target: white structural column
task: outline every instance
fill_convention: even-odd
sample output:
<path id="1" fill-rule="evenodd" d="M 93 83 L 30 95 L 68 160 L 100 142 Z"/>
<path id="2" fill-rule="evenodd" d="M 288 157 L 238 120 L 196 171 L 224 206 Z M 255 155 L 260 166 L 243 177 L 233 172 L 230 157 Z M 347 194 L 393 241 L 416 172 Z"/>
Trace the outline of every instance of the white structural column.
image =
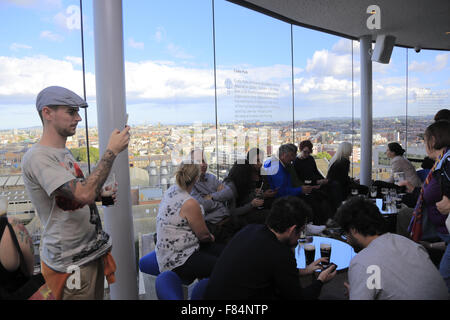
<path id="1" fill-rule="evenodd" d="M 360 143 L 361 147 L 360 178 L 360 183 L 363 185 L 370 186 L 371 182 L 372 162 L 372 65 L 371 56 L 369 52 L 371 49 L 371 35 L 367 36 L 360 37 L 360 59 L 361 81 L 361 124 L 360 131 L 361 129 Z"/>
<path id="2" fill-rule="evenodd" d="M 96 78 L 96 91 L 100 153 L 104 154 L 111 133 L 115 128 L 122 130 L 125 124 L 126 116 L 125 82 L 123 44 L 122 0 L 95 0 L 93 3 L 94 15 L 95 64 Z M 104 208 L 104 219 L 106 232 L 112 237 L 113 246 L 112 253 L 117 266 L 115 283 L 111 285 L 111 299 L 118 300 L 125 300 L 138 299 L 137 279 L 133 221 L 130 191 L 130 181 L 128 155 L 128 151 L 124 150 L 115 160 L 112 170 L 118 183 L 117 204 L 111 207 Z"/>

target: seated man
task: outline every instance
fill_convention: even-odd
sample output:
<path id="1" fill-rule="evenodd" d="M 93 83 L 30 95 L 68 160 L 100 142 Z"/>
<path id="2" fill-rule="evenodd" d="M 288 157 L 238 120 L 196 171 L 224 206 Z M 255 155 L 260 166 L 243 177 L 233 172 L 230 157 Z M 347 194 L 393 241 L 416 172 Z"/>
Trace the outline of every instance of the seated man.
<path id="1" fill-rule="evenodd" d="M 430 259 L 426 250 L 419 244 L 399 235 L 386 232 L 386 223 L 375 204 L 371 201 L 360 197 L 354 197 L 347 201 L 339 208 L 335 218 L 346 234 L 347 241 L 354 249 L 358 253 L 351 261 L 348 273 L 349 284 L 345 283 L 351 300 L 406 300 L 411 299 L 415 300 L 436 299 L 448 299 L 447 287 L 441 275 Z"/>
<path id="2" fill-rule="evenodd" d="M 304 226 L 309 209 L 303 201 L 295 197 L 284 197 L 276 200 L 273 204 L 265 225 L 257 224 L 248 225 L 234 236 L 228 244 L 217 261 L 204 294 L 204 298 L 216 300 L 221 299 L 237 300 L 260 299 L 318 299 L 323 283 L 330 281 L 336 274 L 335 268 L 331 267 L 322 271 L 309 287 L 302 289 L 300 285 L 299 275 L 312 274 L 316 269 L 321 269 L 320 262 L 327 260 L 325 258 L 318 259 L 304 269 L 298 270 L 293 248 L 297 245 L 301 230 Z"/>
<path id="3" fill-rule="evenodd" d="M 191 151 L 191 159 L 195 164 L 200 164 L 201 170 L 200 176 L 193 189 L 190 195 L 194 198 L 203 206 L 205 213 L 205 218 L 206 224 L 211 233 L 215 236 L 217 242 L 222 242 L 227 236 L 228 225 L 230 222 L 230 212 L 225 203 L 233 198 L 233 193 L 231 189 L 220 181 L 212 173 L 207 173 L 208 165 L 206 161 L 202 150 L 197 150 Z"/>
<path id="4" fill-rule="evenodd" d="M 310 192 L 318 186 L 309 186 L 293 187 L 292 182 L 288 168 L 296 158 L 297 148 L 294 144 L 285 144 L 280 146 L 278 153 L 278 157 L 274 155 L 264 163 L 264 170 L 270 184 L 272 190 L 278 189 L 276 197 L 281 197 L 289 195 L 295 196 L 312 193 Z"/>
<path id="5" fill-rule="evenodd" d="M 279 157 L 273 156 L 264 163 L 264 172 L 270 185 L 272 190 L 279 189 L 276 197 L 280 197 L 288 195 L 300 196 L 312 209 L 313 214 L 312 221 L 315 225 L 324 225 L 334 213 L 332 204 L 324 198 L 320 192 L 316 192 L 320 185 L 313 186 L 307 185 L 298 186 L 296 187 L 292 185 L 296 178 L 296 174 L 292 164 L 296 157 L 297 151 L 297 147 L 293 144 L 286 144 L 279 147 Z"/>

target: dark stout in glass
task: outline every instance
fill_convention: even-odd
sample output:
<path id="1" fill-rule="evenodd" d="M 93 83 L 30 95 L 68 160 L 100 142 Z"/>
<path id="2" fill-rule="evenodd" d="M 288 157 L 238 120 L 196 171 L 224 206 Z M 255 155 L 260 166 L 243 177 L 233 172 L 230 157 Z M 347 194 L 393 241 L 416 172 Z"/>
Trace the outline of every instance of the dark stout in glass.
<path id="1" fill-rule="evenodd" d="M 305 254 L 305 258 L 306 266 L 307 266 L 313 262 L 314 262 L 315 254 L 315 245 L 305 244 L 304 249 Z"/>
<path id="2" fill-rule="evenodd" d="M 320 245 L 320 249 L 321 257 L 324 258 L 328 258 L 328 262 L 322 262 L 322 264 L 325 268 L 326 267 L 330 264 L 331 250 L 331 244 L 327 243 L 321 243 Z"/>

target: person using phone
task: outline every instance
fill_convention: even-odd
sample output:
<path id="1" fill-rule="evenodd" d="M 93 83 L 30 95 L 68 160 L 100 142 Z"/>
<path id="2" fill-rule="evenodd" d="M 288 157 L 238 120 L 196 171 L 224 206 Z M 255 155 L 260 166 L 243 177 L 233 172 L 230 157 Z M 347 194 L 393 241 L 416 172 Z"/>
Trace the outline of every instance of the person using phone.
<path id="1" fill-rule="evenodd" d="M 320 265 L 324 258 L 319 259 L 310 264 L 306 269 L 298 270 L 294 253 L 292 249 L 296 246 L 310 209 L 301 199 L 293 196 L 287 196 L 275 200 L 267 219 L 266 224 L 252 224 L 248 225 L 235 235 L 228 244 L 217 261 L 205 291 L 204 298 L 208 300 L 242 300 L 257 299 L 262 300 L 279 299 L 288 300 L 317 299 L 320 294 L 323 284 L 329 282 L 336 276 L 337 272 L 333 267 L 322 271 L 309 287 L 301 288 L 299 275 L 310 274 L 322 269 Z"/>
<path id="2" fill-rule="evenodd" d="M 405 237 L 387 232 L 386 223 L 378 208 L 371 200 L 360 197 L 354 197 L 344 203 L 338 210 L 335 217 L 338 224 L 342 227 L 348 242 L 354 249 L 357 254 L 351 261 L 348 272 L 349 283 L 344 284 L 348 290 L 350 300 L 448 300 L 447 288 L 444 280 L 434 265 L 424 247 Z"/>

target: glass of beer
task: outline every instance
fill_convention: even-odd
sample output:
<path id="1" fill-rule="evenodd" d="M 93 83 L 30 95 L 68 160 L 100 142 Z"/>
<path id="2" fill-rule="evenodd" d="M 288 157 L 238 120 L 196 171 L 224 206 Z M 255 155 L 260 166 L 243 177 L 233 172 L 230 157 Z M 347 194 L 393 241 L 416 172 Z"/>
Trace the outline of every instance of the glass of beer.
<path id="1" fill-rule="evenodd" d="M 106 206 L 105 207 L 114 205 L 113 195 L 115 186 L 116 186 L 115 173 L 111 174 L 113 175 L 110 175 L 104 184 L 102 188 L 101 194 L 102 206 Z"/>
<path id="2" fill-rule="evenodd" d="M 376 198 L 378 193 L 378 189 L 377 186 L 371 186 L 370 191 L 370 197 L 375 199 Z"/>
<path id="3" fill-rule="evenodd" d="M 320 245 L 320 248 L 321 258 L 328 258 L 328 262 L 322 262 L 322 266 L 325 268 L 330 264 L 331 250 L 331 244 L 326 242 L 322 242 Z"/>
<path id="4" fill-rule="evenodd" d="M 305 244 L 304 247 L 305 256 L 305 260 L 306 266 L 307 266 L 314 262 L 315 254 L 315 246 L 312 244 Z"/>
<path id="5" fill-rule="evenodd" d="M 8 206 L 8 198 L 5 196 L 0 196 L 0 216 L 5 215 L 6 215 Z"/>

